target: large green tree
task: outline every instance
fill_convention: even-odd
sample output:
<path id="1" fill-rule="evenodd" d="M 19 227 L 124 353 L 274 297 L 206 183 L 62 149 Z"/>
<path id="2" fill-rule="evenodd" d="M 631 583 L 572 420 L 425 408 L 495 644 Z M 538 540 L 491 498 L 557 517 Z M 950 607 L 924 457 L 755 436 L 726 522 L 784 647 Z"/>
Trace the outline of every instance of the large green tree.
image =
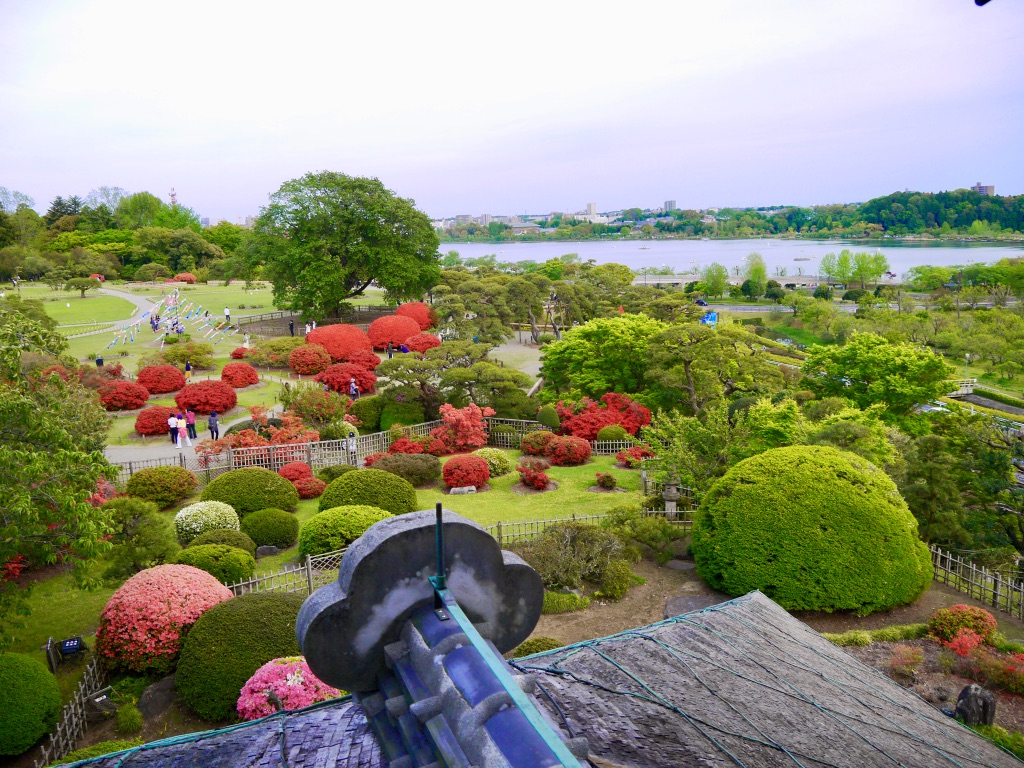
<path id="1" fill-rule="evenodd" d="M 375 178 L 353 177 L 333 172 L 319 172 L 284 183 L 261 212 L 255 228 L 256 240 L 253 259 L 264 265 L 263 276 L 273 281 L 276 304 L 304 312 L 306 316 L 321 317 L 339 310 L 347 299 L 359 295 L 373 282 L 384 289 L 388 298 L 402 300 L 417 298 L 438 281 L 440 274 L 437 253 L 439 242 L 428 217 L 415 208 L 414 201 L 398 197 Z"/>

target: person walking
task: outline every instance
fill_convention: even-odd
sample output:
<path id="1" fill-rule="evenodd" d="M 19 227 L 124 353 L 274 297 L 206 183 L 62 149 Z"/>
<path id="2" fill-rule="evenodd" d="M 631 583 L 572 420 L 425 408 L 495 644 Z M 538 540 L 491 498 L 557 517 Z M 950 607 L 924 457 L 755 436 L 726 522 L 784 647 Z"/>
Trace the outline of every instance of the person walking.
<path id="1" fill-rule="evenodd" d="M 307 335 L 311 332 L 311 328 L 310 323 L 307 322 L 305 325 L 305 334 Z"/>
<path id="2" fill-rule="evenodd" d="M 358 399 L 359 393 L 359 389 L 357 385 L 354 377 L 350 378 L 349 390 L 349 394 L 352 399 Z"/>
<path id="3" fill-rule="evenodd" d="M 182 413 L 177 414 L 178 441 L 177 446 L 179 450 L 181 447 L 181 440 L 184 439 L 188 447 L 192 447 L 191 441 L 188 435 L 187 427 L 187 423 Z"/>
<path id="4" fill-rule="evenodd" d="M 288 324 L 289 332 L 290 336 L 294 337 L 295 333 L 294 331 L 295 327 L 294 319 L 290 319 Z"/>
<path id="5" fill-rule="evenodd" d="M 191 365 L 190 360 L 186 360 L 184 372 L 186 381 L 187 384 L 190 381 L 192 374 L 193 369 Z"/>
<path id="6" fill-rule="evenodd" d="M 172 412 L 167 421 L 171 443 L 177 447 L 178 442 L 177 419 L 175 415 Z"/>
<path id="7" fill-rule="evenodd" d="M 313 320 L 312 323 L 312 330 L 316 330 L 317 325 L 315 320 Z"/>
<path id="8" fill-rule="evenodd" d="M 208 420 L 208 427 L 211 435 L 211 439 L 215 440 L 219 440 L 219 423 L 217 413 L 214 411 L 210 413 Z"/>
<path id="9" fill-rule="evenodd" d="M 186 408 L 185 413 L 185 417 L 188 437 L 194 439 L 198 439 L 196 428 L 196 414 L 192 409 Z"/>
<path id="10" fill-rule="evenodd" d="M 225 322 L 229 324 L 231 323 L 230 308 L 226 306 L 225 305 L 224 312 Z"/>
<path id="11" fill-rule="evenodd" d="M 393 344 L 391 340 L 389 340 L 387 346 L 386 350 L 388 359 L 393 359 L 394 352 L 394 348 Z"/>

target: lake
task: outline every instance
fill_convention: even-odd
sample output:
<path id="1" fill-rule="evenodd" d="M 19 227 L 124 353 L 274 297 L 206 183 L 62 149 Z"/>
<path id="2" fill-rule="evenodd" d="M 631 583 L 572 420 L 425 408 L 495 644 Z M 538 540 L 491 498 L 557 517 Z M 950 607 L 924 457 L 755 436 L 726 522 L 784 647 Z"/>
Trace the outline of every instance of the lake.
<path id="1" fill-rule="evenodd" d="M 912 266 L 926 264 L 951 266 L 993 262 L 1006 257 L 1024 257 L 1024 246 L 954 242 L 938 244 L 907 241 L 872 241 L 742 239 L 738 240 L 609 240 L 515 243 L 441 243 L 440 253 L 456 250 L 464 259 L 495 254 L 499 261 L 512 262 L 530 260 L 541 262 L 570 253 L 577 253 L 583 261 L 592 259 L 597 263 L 617 262 L 638 270 L 645 266 L 669 266 L 678 274 L 688 273 L 716 261 L 728 268 L 739 266 L 747 254 L 756 251 L 764 257 L 771 274 L 780 274 L 776 269 L 785 269 L 787 275 L 816 275 L 818 261 L 822 255 L 847 248 L 855 252 L 880 250 L 887 258 L 893 271 L 902 276 Z"/>

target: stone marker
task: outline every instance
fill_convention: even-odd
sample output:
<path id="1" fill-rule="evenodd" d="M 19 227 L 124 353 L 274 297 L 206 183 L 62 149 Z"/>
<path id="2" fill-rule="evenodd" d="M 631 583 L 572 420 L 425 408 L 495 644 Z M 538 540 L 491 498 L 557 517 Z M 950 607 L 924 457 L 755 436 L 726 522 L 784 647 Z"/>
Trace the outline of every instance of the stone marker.
<path id="1" fill-rule="evenodd" d="M 967 725 L 993 725 L 996 711 L 996 699 L 993 693 L 976 684 L 972 684 L 963 688 L 958 697 L 955 713 L 956 717 L 960 719 Z"/>
<path id="2" fill-rule="evenodd" d="M 475 486 L 467 486 L 463 487 L 457 487 L 450 490 L 450 495 L 457 495 L 474 494 L 478 491 Z"/>

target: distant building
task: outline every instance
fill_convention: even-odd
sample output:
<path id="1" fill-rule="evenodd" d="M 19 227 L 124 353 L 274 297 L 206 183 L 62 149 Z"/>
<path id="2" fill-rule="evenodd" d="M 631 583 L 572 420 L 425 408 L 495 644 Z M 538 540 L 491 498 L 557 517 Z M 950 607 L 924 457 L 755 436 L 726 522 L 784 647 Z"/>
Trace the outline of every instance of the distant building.
<path id="1" fill-rule="evenodd" d="M 455 218 L 456 224 L 469 224 L 474 222 L 474 217 L 471 215 L 466 214 L 462 215 L 457 215 Z"/>
<path id="2" fill-rule="evenodd" d="M 970 190 L 986 196 L 995 196 L 995 189 L 994 185 L 983 185 L 979 182 L 969 188 Z"/>
<path id="3" fill-rule="evenodd" d="M 206 218 L 201 218 L 201 226 L 203 227 L 207 227 L 211 226 L 210 224 L 210 220 L 207 216 Z"/>
<path id="4" fill-rule="evenodd" d="M 592 202 L 588 202 L 586 207 L 586 211 L 587 215 L 592 216 L 596 215 L 597 211 L 596 210 L 596 203 Z"/>
<path id="5" fill-rule="evenodd" d="M 483 226 L 488 226 L 493 220 L 492 214 L 482 214 L 479 218 L 479 223 Z"/>
<path id="6" fill-rule="evenodd" d="M 711 214 L 706 214 L 701 218 L 701 222 L 705 224 L 712 224 L 717 222 L 717 217 Z"/>
<path id="7" fill-rule="evenodd" d="M 664 211 L 669 212 L 677 210 L 677 205 L 675 200 L 666 200 L 664 204 Z"/>

